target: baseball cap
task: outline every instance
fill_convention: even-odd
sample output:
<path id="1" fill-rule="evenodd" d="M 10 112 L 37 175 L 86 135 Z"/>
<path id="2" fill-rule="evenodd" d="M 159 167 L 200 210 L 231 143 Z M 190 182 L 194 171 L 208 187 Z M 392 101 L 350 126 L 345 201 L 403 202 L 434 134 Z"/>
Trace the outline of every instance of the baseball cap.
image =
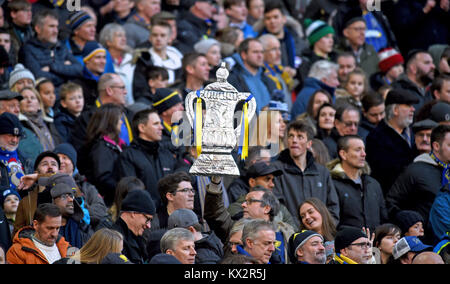
<path id="1" fill-rule="evenodd" d="M 281 170 L 276 168 L 274 165 L 265 163 L 266 162 L 258 162 L 250 166 L 250 167 L 247 172 L 247 178 L 254 178 L 267 175 L 269 174 L 273 174 L 275 176 L 279 176 L 283 173 L 282 172 Z"/>
<path id="2" fill-rule="evenodd" d="M 169 216 L 168 221 L 168 228 L 169 230 L 177 227 L 186 228 L 190 226 L 192 226 L 198 223 L 199 223 L 198 217 L 197 216 L 192 210 L 186 209 L 177 209 Z"/>
<path id="3" fill-rule="evenodd" d="M 23 97 L 20 93 L 14 92 L 10 90 L 6 89 L 7 90 L 1 90 L 0 93 L 0 100 L 10 100 L 15 98 L 19 100 L 20 102 L 23 98 Z"/>
<path id="4" fill-rule="evenodd" d="M 38 180 L 38 184 L 42 186 L 49 186 L 53 187 L 58 184 L 62 183 L 68 185 L 70 188 L 75 189 L 77 188 L 77 185 L 73 177 L 65 173 L 57 173 L 48 177 L 40 177 Z"/>
<path id="5" fill-rule="evenodd" d="M 11 113 L 5 112 L 4 113 L 0 115 L 0 135 L 3 134 L 9 134 L 17 136 L 21 136 L 22 134 L 22 127 L 19 120 L 16 115 L 15 115 Z"/>
<path id="6" fill-rule="evenodd" d="M 431 119 L 439 123 L 442 122 L 446 122 L 450 121 L 450 104 L 449 104 L 445 102 L 437 102 L 431 109 Z"/>
<path id="7" fill-rule="evenodd" d="M 68 185 L 64 183 L 59 183 L 52 187 L 50 191 L 51 196 L 53 199 L 58 197 L 64 194 L 75 194 L 75 190 L 71 187 Z"/>
<path id="8" fill-rule="evenodd" d="M 406 236 L 402 238 L 394 245 L 393 251 L 393 255 L 394 259 L 398 259 L 399 258 L 408 252 L 415 252 L 430 251 L 434 248 L 432 246 L 423 244 L 418 237 L 414 236 Z"/>

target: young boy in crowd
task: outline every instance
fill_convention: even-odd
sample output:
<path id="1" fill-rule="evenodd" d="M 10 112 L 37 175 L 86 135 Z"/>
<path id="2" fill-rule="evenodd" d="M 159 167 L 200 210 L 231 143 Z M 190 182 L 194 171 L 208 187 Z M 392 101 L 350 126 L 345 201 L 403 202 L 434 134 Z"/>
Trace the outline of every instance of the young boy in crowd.
<path id="1" fill-rule="evenodd" d="M 147 105 L 152 105 L 155 101 L 155 95 L 156 89 L 161 88 L 167 88 L 169 84 L 168 83 L 169 75 L 167 70 L 163 67 L 156 66 L 152 66 L 147 69 L 145 75 L 146 80 L 150 90 L 150 93 L 143 94 L 136 99 L 136 102 L 143 103 Z"/>
<path id="2" fill-rule="evenodd" d="M 83 109 L 84 105 L 84 100 L 82 88 L 81 86 L 73 82 L 69 82 L 62 85 L 60 89 L 60 95 L 61 99 L 60 104 L 60 112 L 56 116 L 54 120 L 55 125 L 61 136 L 65 142 L 68 142 L 70 136 L 71 130 L 74 126 L 75 120 L 81 113 Z"/>

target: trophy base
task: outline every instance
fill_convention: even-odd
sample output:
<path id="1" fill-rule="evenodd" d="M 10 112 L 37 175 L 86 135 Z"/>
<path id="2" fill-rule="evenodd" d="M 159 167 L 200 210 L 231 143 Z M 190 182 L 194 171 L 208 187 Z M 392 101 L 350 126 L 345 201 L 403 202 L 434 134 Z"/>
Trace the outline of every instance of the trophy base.
<path id="1" fill-rule="evenodd" d="M 230 154 L 221 154 L 213 153 L 215 154 L 207 153 L 202 153 L 194 163 L 191 168 L 189 172 L 190 174 L 198 176 L 211 176 L 215 175 L 220 176 L 232 176 L 236 177 L 240 176 L 239 170 L 233 158 Z"/>

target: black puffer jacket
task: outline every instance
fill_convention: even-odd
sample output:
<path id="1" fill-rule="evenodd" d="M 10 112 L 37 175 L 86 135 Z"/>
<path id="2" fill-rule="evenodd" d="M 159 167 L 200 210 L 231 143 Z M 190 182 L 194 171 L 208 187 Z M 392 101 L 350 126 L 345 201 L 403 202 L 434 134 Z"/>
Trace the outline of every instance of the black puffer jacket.
<path id="1" fill-rule="evenodd" d="M 162 204 L 157 185 L 159 180 L 163 177 L 174 172 L 176 164 L 176 160 L 168 150 L 161 148 L 157 142 L 150 142 L 137 138 L 130 145 L 120 156 L 118 163 L 120 177 L 134 176 L 142 180 L 145 185 L 146 190 L 148 190 L 157 208 L 163 205 Z"/>
<path id="2" fill-rule="evenodd" d="M 326 165 L 330 171 L 339 199 L 340 217 L 340 221 L 338 225 L 338 229 L 342 226 L 350 226 L 358 228 L 367 227 L 372 231 L 378 226 L 386 222 L 388 217 L 385 202 L 380 184 L 374 179 L 369 176 L 370 170 L 368 163 L 362 170 L 361 178 L 362 186 L 356 183 L 347 176 L 342 167 L 338 158 Z"/>
<path id="3" fill-rule="evenodd" d="M 217 264 L 221 261 L 224 256 L 223 245 L 219 238 L 215 234 L 212 230 L 211 232 L 203 233 L 203 238 L 195 242 L 195 249 L 197 253 L 195 260 L 195 264 Z"/>

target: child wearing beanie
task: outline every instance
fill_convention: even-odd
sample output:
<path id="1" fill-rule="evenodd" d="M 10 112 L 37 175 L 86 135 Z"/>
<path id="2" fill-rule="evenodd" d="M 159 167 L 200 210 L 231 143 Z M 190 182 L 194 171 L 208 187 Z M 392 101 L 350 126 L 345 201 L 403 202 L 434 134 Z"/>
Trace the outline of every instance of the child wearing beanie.
<path id="1" fill-rule="evenodd" d="M 378 52 L 379 62 L 379 68 L 382 74 L 384 74 L 383 78 L 386 84 L 389 85 L 399 77 L 404 71 L 404 66 L 403 68 L 404 61 L 403 56 L 396 50 L 392 48 L 388 47 L 388 48 L 383 49 Z"/>

